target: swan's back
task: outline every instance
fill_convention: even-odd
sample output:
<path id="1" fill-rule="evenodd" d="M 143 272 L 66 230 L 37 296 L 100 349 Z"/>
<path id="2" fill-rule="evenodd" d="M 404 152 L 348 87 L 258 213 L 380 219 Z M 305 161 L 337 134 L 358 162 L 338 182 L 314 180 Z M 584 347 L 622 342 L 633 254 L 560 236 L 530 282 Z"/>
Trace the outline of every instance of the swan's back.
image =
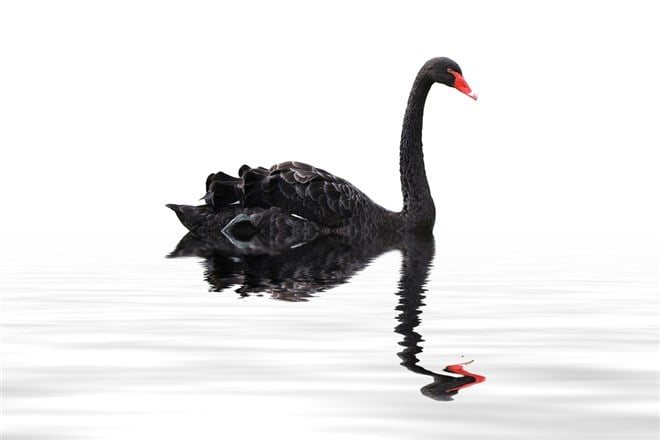
<path id="1" fill-rule="evenodd" d="M 261 168 L 240 167 L 238 179 L 221 172 L 210 175 L 207 180 L 207 192 L 204 198 L 209 206 L 216 210 L 221 210 L 237 201 L 242 208 L 277 208 L 287 213 L 304 218 L 324 227 L 335 228 L 350 225 L 356 218 L 382 216 L 385 210 L 376 204 L 371 199 L 349 182 L 326 171 L 304 163 L 290 161 L 277 164 L 268 169 Z"/>

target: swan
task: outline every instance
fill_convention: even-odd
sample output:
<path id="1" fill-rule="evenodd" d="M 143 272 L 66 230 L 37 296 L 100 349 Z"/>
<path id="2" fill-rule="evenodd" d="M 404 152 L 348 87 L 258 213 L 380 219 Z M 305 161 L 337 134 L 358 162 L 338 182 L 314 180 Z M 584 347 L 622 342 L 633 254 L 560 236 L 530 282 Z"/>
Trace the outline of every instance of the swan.
<path id="1" fill-rule="evenodd" d="M 404 208 L 399 212 L 392 212 L 380 206 L 349 182 L 322 169 L 296 161 L 282 162 L 269 168 L 241 166 L 236 177 L 220 172 L 210 174 L 206 181 L 205 205 L 196 206 L 168 204 L 186 228 L 196 235 L 227 239 L 235 248 L 258 251 L 262 249 L 285 249 L 331 234 L 350 237 L 356 235 L 412 232 L 430 234 L 435 221 L 435 209 L 425 171 L 422 148 L 422 130 L 425 101 L 432 85 L 438 83 L 454 88 L 475 100 L 477 96 L 468 85 L 458 64 L 445 56 L 428 60 L 419 71 L 411 88 L 403 123 L 400 147 L 400 174 Z"/>

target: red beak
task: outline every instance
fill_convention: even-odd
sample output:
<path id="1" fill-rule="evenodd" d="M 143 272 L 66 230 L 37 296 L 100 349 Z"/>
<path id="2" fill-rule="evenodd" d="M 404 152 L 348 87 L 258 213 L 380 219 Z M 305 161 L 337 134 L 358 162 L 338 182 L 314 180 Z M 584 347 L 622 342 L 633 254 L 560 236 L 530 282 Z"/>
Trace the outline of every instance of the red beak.
<path id="1" fill-rule="evenodd" d="M 472 91 L 470 87 L 465 80 L 462 75 L 457 72 L 453 70 L 448 70 L 455 78 L 454 88 L 465 94 L 475 100 L 478 98 L 476 93 Z"/>

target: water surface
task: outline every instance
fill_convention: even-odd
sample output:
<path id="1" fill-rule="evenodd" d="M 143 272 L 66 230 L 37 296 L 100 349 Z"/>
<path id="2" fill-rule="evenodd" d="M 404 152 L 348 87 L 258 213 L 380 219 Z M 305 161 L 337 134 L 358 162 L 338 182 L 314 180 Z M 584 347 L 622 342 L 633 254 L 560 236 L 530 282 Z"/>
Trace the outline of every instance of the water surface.
<path id="1" fill-rule="evenodd" d="M 483 438 L 652 439 L 658 436 L 658 298 L 657 247 L 642 237 L 618 236 L 437 236 L 433 247 L 414 253 L 391 250 L 366 261 L 351 259 L 352 267 L 324 265 L 324 277 L 279 279 L 271 266 L 267 283 L 255 284 L 244 269 L 218 271 L 218 262 L 198 257 L 164 258 L 177 245 L 178 236 L 155 233 L 109 236 L 99 242 L 76 236 L 4 240 L 2 262 L 2 439 L 44 439 L 217 438 L 226 434 L 239 438 L 390 438 L 394 439 Z M 466 369 L 487 379 L 439 399 L 428 386 L 461 376 L 442 371 L 446 366 L 474 360 Z"/>

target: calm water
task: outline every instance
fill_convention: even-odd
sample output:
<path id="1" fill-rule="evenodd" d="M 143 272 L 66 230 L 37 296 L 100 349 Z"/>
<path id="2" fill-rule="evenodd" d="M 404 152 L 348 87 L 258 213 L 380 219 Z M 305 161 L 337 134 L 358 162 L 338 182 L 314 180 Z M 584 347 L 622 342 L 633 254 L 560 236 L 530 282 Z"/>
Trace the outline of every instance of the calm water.
<path id="1" fill-rule="evenodd" d="M 5 240 L 2 261 L 2 439 L 214 439 L 229 435 L 235 438 L 333 439 L 337 438 L 446 439 L 496 438 L 517 439 L 649 439 L 658 437 L 659 372 L 658 367 L 658 256 L 655 242 L 623 236 L 436 236 L 435 246 L 426 244 L 401 252 L 396 249 L 371 258 L 338 252 L 330 257 L 303 255 L 304 261 L 242 261 L 195 257 L 165 258 L 181 237 L 154 233 L 148 235 L 107 237 L 102 242 L 74 236 Z M 487 379 L 461 389 L 460 376 L 442 371 L 446 366 L 472 360 L 464 369 Z"/>

